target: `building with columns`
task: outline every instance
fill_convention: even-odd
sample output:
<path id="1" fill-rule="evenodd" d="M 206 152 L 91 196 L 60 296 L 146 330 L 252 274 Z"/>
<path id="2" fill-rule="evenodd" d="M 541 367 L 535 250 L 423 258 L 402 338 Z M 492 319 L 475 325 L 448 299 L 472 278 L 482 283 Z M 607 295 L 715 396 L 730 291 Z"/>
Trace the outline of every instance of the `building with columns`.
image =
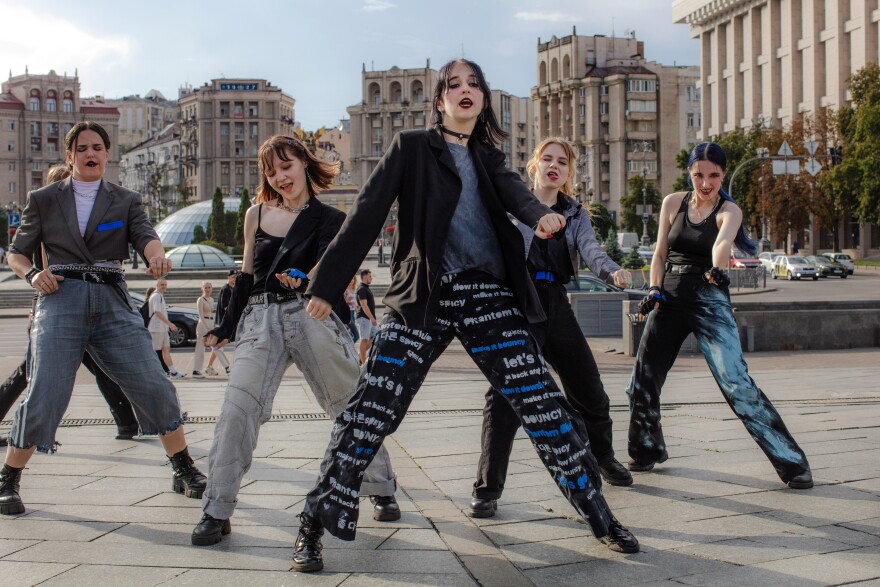
<path id="1" fill-rule="evenodd" d="M 700 40 L 701 49 L 702 137 L 708 137 L 767 121 L 778 128 L 788 125 L 800 114 L 811 114 L 824 107 L 836 110 L 850 103 L 847 79 L 867 64 L 880 59 L 878 36 L 880 9 L 877 0 L 673 0 L 672 5 L 673 21 L 689 25 L 691 36 Z M 840 242 L 834 243 L 814 225 L 800 242 L 803 252 L 845 248 L 858 255 L 880 254 L 880 228 L 845 219 L 839 231 Z"/>
<path id="2" fill-rule="evenodd" d="M 98 123 L 107 130 L 111 141 L 110 155 L 105 174 L 107 180 L 117 183 L 119 158 L 117 145 L 119 111 L 100 97 L 80 98 L 80 81 L 76 72 L 72 76 L 57 74 L 53 69 L 46 74 L 30 74 L 26 67 L 24 75 L 10 76 L 0 87 L 0 206 L 7 205 L 23 206 L 29 191 L 43 186 L 47 170 L 54 164 L 65 162 L 64 140 L 67 133 L 78 121 L 91 120 Z"/>
<path id="3" fill-rule="evenodd" d="M 288 134 L 294 131 L 295 119 L 294 106 L 296 101 L 270 82 L 262 79 L 223 79 L 213 79 L 197 89 L 182 87 L 178 102 L 180 113 L 180 153 L 181 161 L 180 180 L 189 193 L 187 200 L 193 202 L 210 199 L 214 190 L 219 187 L 225 196 L 233 197 L 246 187 L 254 195 L 260 179 L 257 164 L 257 152 L 261 143 L 274 134 Z"/>
<path id="4" fill-rule="evenodd" d="M 551 136 L 560 136 L 572 142 L 579 152 L 577 183 L 581 200 L 601 203 L 616 217 L 620 212 L 620 200 L 628 191 L 628 180 L 635 175 L 645 175 L 648 181 L 657 183 L 661 193 L 669 193 L 679 172 L 675 159 L 676 153 L 693 145 L 697 137 L 700 107 L 698 84 L 699 68 L 695 66 L 667 66 L 646 60 L 644 43 L 636 39 L 634 34 L 621 38 L 600 35 L 580 36 L 573 27 L 572 34 L 561 38 L 554 36 L 537 46 L 537 85 L 532 88 L 535 141 Z"/>

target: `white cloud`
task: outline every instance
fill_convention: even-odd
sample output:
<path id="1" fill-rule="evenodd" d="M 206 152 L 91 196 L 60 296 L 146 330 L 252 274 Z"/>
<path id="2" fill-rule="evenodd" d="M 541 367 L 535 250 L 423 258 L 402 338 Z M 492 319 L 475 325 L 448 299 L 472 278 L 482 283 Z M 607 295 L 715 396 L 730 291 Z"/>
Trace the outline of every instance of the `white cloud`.
<path id="1" fill-rule="evenodd" d="M 556 23 L 567 22 L 571 22 L 577 19 L 573 15 L 560 12 L 548 12 L 526 11 L 515 12 L 514 17 L 519 20 L 528 21 L 542 21 Z"/>
<path id="2" fill-rule="evenodd" d="M 0 53 L 2 60 L 16 75 L 24 73 L 25 64 L 32 73 L 46 73 L 51 69 L 72 75 L 75 68 L 97 70 L 107 70 L 127 63 L 131 52 L 131 42 L 127 38 L 109 35 L 95 35 L 88 31 L 78 28 L 74 23 L 43 13 L 38 13 L 16 3 L 0 0 L 0 11 L 4 16 L 4 33 L 0 38 Z"/>
<path id="3" fill-rule="evenodd" d="M 395 4 L 387 0 L 365 0 L 363 8 L 364 11 L 383 11 L 395 7 Z"/>

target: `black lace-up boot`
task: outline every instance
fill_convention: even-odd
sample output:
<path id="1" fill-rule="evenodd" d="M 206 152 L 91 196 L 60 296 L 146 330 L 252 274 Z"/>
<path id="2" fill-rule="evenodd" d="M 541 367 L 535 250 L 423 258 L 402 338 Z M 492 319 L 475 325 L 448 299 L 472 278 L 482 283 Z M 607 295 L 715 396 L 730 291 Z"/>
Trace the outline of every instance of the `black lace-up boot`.
<path id="1" fill-rule="evenodd" d="M 183 494 L 187 497 L 197 499 L 201 498 L 205 490 L 207 479 L 195 466 L 193 460 L 190 456 L 187 448 L 185 448 L 169 458 L 173 468 L 172 489 L 179 494 Z"/>
<path id="2" fill-rule="evenodd" d="M 20 514 L 25 512 L 25 508 L 19 494 L 21 474 L 24 468 L 17 468 L 4 465 L 0 472 L 0 514 L 7 515 L 13 515 Z"/>
<path id="3" fill-rule="evenodd" d="M 319 520 L 303 513 L 299 517 L 301 524 L 293 555 L 292 570 L 299 572 L 316 572 L 323 569 L 322 545 L 321 540 L 324 530 Z"/>

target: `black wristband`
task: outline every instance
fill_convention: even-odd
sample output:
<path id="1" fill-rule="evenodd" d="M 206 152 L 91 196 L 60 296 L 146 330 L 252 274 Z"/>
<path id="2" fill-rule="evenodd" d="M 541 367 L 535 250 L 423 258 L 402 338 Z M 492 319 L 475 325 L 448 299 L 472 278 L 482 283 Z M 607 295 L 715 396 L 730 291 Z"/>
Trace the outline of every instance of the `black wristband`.
<path id="1" fill-rule="evenodd" d="M 659 286 L 654 285 L 649 287 L 648 291 L 656 291 L 660 292 L 662 291 L 660 286 Z"/>
<path id="2" fill-rule="evenodd" d="M 27 283 L 33 287 L 32 281 L 33 277 L 41 271 L 37 267 L 33 266 L 25 275 L 24 278 L 27 282 Z"/>

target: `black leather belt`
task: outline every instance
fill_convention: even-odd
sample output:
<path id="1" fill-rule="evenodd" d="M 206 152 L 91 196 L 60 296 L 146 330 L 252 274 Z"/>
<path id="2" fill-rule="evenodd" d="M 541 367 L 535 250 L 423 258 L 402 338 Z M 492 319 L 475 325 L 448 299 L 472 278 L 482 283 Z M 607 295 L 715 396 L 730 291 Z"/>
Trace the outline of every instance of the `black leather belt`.
<path id="1" fill-rule="evenodd" d="M 53 270 L 53 274 L 61 276 L 67 279 L 76 279 L 94 283 L 105 284 L 119 284 L 125 281 L 123 273 L 117 270 L 103 270 L 97 269 L 88 271 L 61 269 Z"/>
<path id="2" fill-rule="evenodd" d="M 679 265 L 667 263 L 665 267 L 667 273 L 676 274 L 704 274 L 712 268 L 708 267 L 695 265 Z"/>
<path id="3" fill-rule="evenodd" d="M 288 293 L 286 292 L 280 293 L 267 292 L 259 294 L 253 295 L 248 298 L 248 305 L 255 305 L 269 303 L 281 303 L 298 299 L 302 299 L 302 295 L 292 292 Z"/>

